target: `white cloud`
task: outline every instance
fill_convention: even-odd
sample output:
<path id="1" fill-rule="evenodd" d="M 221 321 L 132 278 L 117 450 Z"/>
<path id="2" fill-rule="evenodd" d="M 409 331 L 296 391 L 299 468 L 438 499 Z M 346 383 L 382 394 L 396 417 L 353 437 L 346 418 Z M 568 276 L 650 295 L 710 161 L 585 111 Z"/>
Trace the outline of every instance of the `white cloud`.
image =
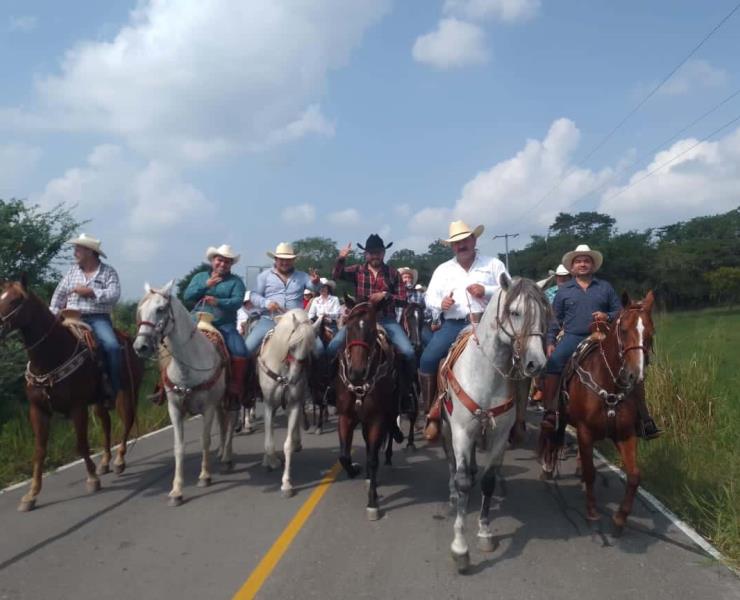
<path id="1" fill-rule="evenodd" d="M 473 20 L 480 20 L 491 19 L 509 23 L 526 21 L 538 15 L 541 5 L 540 0 L 445 0 L 443 10 L 444 14 L 454 15 Z"/>
<path id="2" fill-rule="evenodd" d="M 28 15 L 21 16 L 11 16 L 8 25 L 8 30 L 12 32 L 18 32 L 27 33 L 32 31 L 36 28 L 38 20 L 36 16 Z"/>
<path id="3" fill-rule="evenodd" d="M 0 112 L 5 127 L 29 126 L 117 135 L 148 158 L 202 160 L 237 149 L 260 149 L 268 145 L 290 141 L 309 134 L 332 135 L 335 127 L 321 112 L 317 103 L 324 94 L 328 72 L 344 66 L 366 30 L 386 12 L 390 0 L 251 0 L 247 2 L 184 0 L 178 2 L 142 0 L 112 41 L 91 41 L 80 43 L 66 52 L 59 73 L 37 79 L 35 110 L 25 112 L 10 106 Z"/>
<path id="4" fill-rule="evenodd" d="M 393 211 L 396 216 L 403 219 L 408 218 L 411 214 L 412 211 L 411 207 L 407 202 L 402 204 L 398 204 L 393 207 Z"/>
<path id="5" fill-rule="evenodd" d="M 722 86 L 728 81 L 728 73 L 723 69 L 715 67 L 705 60 L 693 59 L 687 62 L 678 72 L 661 87 L 659 93 L 667 95 L 682 95 L 698 89 Z"/>
<path id="6" fill-rule="evenodd" d="M 441 69 L 447 69 L 482 64 L 488 61 L 488 51 L 486 47 L 484 31 L 476 25 L 453 18 L 444 18 L 439 21 L 438 28 L 434 31 L 418 37 L 413 45 L 412 54 L 416 61 Z"/>
<path id="7" fill-rule="evenodd" d="M 358 210 L 352 208 L 334 212 L 333 212 L 328 215 L 328 221 L 334 225 L 339 226 L 355 226 L 360 224 L 362 220 Z"/>
<path id="8" fill-rule="evenodd" d="M 298 205 L 285 207 L 281 212 L 281 218 L 285 223 L 297 225 L 304 225 L 314 223 L 316 211 L 314 205 L 307 203 Z"/>
<path id="9" fill-rule="evenodd" d="M 7 199 L 12 197 L 21 198 L 28 197 L 30 191 L 27 187 L 29 175 L 33 172 L 42 154 L 41 148 L 23 143 L 8 143 L 0 145 L 0 198 Z"/>

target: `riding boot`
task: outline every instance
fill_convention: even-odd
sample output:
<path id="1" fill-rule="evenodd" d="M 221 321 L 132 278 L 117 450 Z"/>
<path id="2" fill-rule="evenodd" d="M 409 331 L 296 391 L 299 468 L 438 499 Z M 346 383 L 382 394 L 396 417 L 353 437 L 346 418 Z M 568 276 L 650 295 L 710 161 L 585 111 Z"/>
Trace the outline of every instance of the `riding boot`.
<path id="1" fill-rule="evenodd" d="M 541 425 L 541 429 L 552 431 L 557 427 L 557 419 L 556 412 L 558 409 L 558 395 L 560 384 L 560 374 L 552 374 L 548 373 L 544 378 L 542 387 L 543 395 L 543 403 L 545 411 Z"/>
<path id="2" fill-rule="evenodd" d="M 240 410 L 241 404 L 243 398 L 247 372 L 248 360 L 246 357 L 231 357 L 230 362 L 231 372 L 226 395 L 225 396 L 225 408 L 228 410 Z"/>
<path id="3" fill-rule="evenodd" d="M 541 402 L 544 395 L 543 392 L 543 382 L 544 376 L 539 376 L 541 377 L 536 378 L 534 384 L 534 391 L 531 397 L 531 402 L 534 403 Z"/>
<path id="4" fill-rule="evenodd" d="M 655 422 L 650 415 L 646 400 L 644 382 L 636 384 L 633 393 L 638 413 L 638 417 L 637 430 L 638 436 L 648 440 L 654 439 L 660 436 L 662 432 L 657 426 Z"/>
<path id="5" fill-rule="evenodd" d="M 404 362 L 399 373 L 399 414 L 408 414 L 414 411 L 413 403 L 411 395 L 413 386 L 417 376 L 417 369 L 415 360 Z"/>
<path id="6" fill-rule="evenodd" d="M 115 408 L 116 398 L 117 394 L 114 390 L 110 378 L 107 373 L 103 371 L 100 384 L 102 406 L 108 410 L 111 410 Z"/>
<path id="7" fill-rule="evenodd" d="M 437 373 L 432 374 L 420 373 L 421 393 L 421 398 L 422 410 L 428 410 L 427 418 L 427 422 L 424 433 L 425 439 L 431 442 L 436 440 L 439 434 L 439 424 L 441 417 L 441 402 L 437 394 Z"/>

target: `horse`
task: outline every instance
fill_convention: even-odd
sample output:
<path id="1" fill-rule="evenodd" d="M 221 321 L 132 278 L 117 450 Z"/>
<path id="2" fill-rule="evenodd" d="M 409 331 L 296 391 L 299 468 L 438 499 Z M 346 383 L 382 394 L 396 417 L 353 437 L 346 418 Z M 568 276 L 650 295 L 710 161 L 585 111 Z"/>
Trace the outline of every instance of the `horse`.
<path id="1" fill-rule="evenodd" d="M 56 317 L 40 299 L 28 288 L 26 277 L 17 282 L 6 282 L 0 289 L 0 340 L 14 330 L 19 331 L 29 359 L 25 376 L 26 380 L 25 391 L 29 404 L 29 416 L 35 439 L 32 480 L 28 491 L 22 498 L 18 507 L 19 512 L 34 510 L 42 487 L 43 464 L 46 456 L 51 416 L 55 411 L 71 418 L 75 430 L 77 451 L 84 461 L 87 475 L 86 488 L 91 494 L 101 489 L 99 476 L 110 472 L 111 448 L 111 422 L 109 412 L 100 402 L 102 373 L 89 347 Z M 122 440 L 113 463 L 115 473 L 120 475 L 126 468 L 125 458 L 128 439 L 135 421 L 138 391 L 143 375 L 141 365 L 133 355 L 130 342 L 126 340 L 123 346 L 124 358 L 121 379 L 123 386 L 116 399 L 116 408 L 124 428 Z M 88 436 L 88 407 L 91 403 L 102 425 L 104 440 L 103 456 L 97 470 L 90 456 Z"/>
<path id="2" fill-rule="evenodd" d="M 622 297 L 623 308 L 613 323 L 597 322 L 598 332 L 590 337 L 591 344 L 584 344 L 584 352 L 577 352 L 564 373 L 559 400 L 558 428 L 553 437 L 546 440 L 543 452 L 543 475 L 548 479 L 555 470 L 564 438 L 565 428 L 568 423 L 576 429 L 582 480 L 585 486 L 587 521 L 592 524 L 599 520 L 593 489 L 595 470 L 593 459 L 593 443 L 609 437 L 618 449 L 626 476 L 625 496 L 612 520 L 615 535 L 620 535 L 631 512 L 636 492 L 640 482 L 640 474 L 637 464 L 637 430 L 638 411 L 634 394 L 635 388 L 644 384 L 645 373 L 655 331 L 652 316 L 654 296 L 650 290 L 641 301 L 632 302 L 626 292 Z"/>
<path id="3" fill-rule="evenodd" d="M 366 510 L 367 518 L 372 521 L 379 519 L 377 487 L 377 474 L 379 463 L 379 451 L 393 428 L 397 414 L 397 407 L 394 365 L 395 354 L 392 344 L 378 329 L 376 311 L 382 302 L 365 302 L 356 304 L 349 298 L 345 299 L 351 309 L 345 321 L 346 340 L 339 357 L 336 381 L 338 428 L 340 447 L 339 461 L 349 477 L 354 478 L 359 472 L 359 465 L 351 460 L 352 439 L 356 425 L 361 422 L 366 448 L 366 476 L 368 480 L 368 500 Z M 392 447 L 389 443 L 387 452 L 392 452 Z"/>
<path id="4" fill-rule="evenodd" d="M 265 337 L 260 350 L 257 369 L 264 400 L 265 440 L 265 452 L 262 464 L 269 470 L 280 468 L 281 462 L 275 452 L 273 416 L 280 406 L 286 411 L 288 419 L 286 438 L 284 445 L 284 454 L 285 458 L 281 489 L 282 497 L 290 497 L 295 495 L 291 480 L 292 453 L 301 451 L 300 422 L 305 402 L 310 396 L 309 378 L 308 369 L 311 362 L 317 330 L 321 325 L 320 320 L 313 326 L 304 309 L 292 309 L 276 319 L 276 327 Z"/>
<path id="5" fill-rule="evenodd" d="M 483 470 L 481 480 L 482 500 L 477 537 L 479 549 L 488 552 L 495 550 L 489 516 L 491 500 L 495 488 L 496 476 L 508 444 L 509 432 L 515 420 L 516 386 L 515 378 L 528 378 L 537 375 L 545 366 L 544 338 L 549 314 L 549 305 L 541 289 L 531 280 L 518 278 L 513 280 L 505 273 L 500 276 L 499 287 L 488 304 L 478 324 L 461 334 L 440 368 L 440 389 L 445 391 L 442 415 L 442 437 L 449 468 L 450 507 L 456 514 L 451 554 L 459 572 L 466 572 L 470 564 L 469 552 L 465 534 L 465 520 L 469 496 L 477 469 L 475 452 L 477 448 L 484 453 Z"/>
<path id="6" fill-rule="evenodd" d="M 250 357 L 250 362 L 244 396 L 241 409 L 238 416 L 235 428 L 235 433 L 243 432 L 250 435 L 255 429 L 255 423 L 257 419 L 256 406 L 257 402 L 261 402 L 262 398 L 255 366 L 254 357 Z M 259 320 L 260 316 L 259 312 L 250 312 L 247 319 L 243 324 L 242 336 L 245 340 L 253 328 Z"/>
<path id="7" fill-rule="evenodd" d="M 328 406 L 335 403 L 335 391 L 325 363 L 321 361 L 312 368 L 310 375 L 310 384 L 311 390 L 310 405 L 312 421 L 314 426 L 314 434 L 319 435 L 323 434 L 323 426 L 328 417 Z M 325 317 L 318 317 L 314 325 L 318 332 L 319 337 L 324 347 L 328 346 L 335 334 L 335 322 Z M 309 428 L 307 422 L 305 428 Z"/>
<path id="8" fill-rule="evenodd" d="M 225 471 L 233 469 L 232 450 L 233 420 L 223 405 L 226 384 L 228 359 L 217 347 L 194 323 L 189 312 L 172 292 L 173 280 L 160 289 L 155 289 L 145 284 L 145 294 L 137 307 L 137 333 L 134 343 L 134 350 L 141 358 L 151 358 L 161 348 L 160 358 L 165 357 L 160 366 L 163 385 L 166 391 L 168 411 L 173 428 L 174 440 L 175 472 L 168 502 L 170 506 L 176 507 L 183 503 L 184 423 L 187 414 L 202 414 L 202 452 L 201 469 L 198 479 L 198 487 L 208 487 L 211 483 L 211 473 L 209 469 L 209 456 L 213 418 L 217 416 L 221 432 L 219 454 L 222 467 Z"/>
<path id="9" fill-rule="evenodd" d="M 401 323 L 415 352 L 417 359 L 417 363 L 423 351 L 422 332 L 424 325 L 424 309 L 419 303 L 409 303 L 403 309 L 401 313 Z M 409 432 L 407 438 L 406 449 L 415 449 L 414 433 L 416 420 L 418 416 L 419 404 L 418 400 L 420 391 L 418 382 L 413 382 L 412 391 L 412 402 L 408 409 L 405 413 L 409 420 Z"/>

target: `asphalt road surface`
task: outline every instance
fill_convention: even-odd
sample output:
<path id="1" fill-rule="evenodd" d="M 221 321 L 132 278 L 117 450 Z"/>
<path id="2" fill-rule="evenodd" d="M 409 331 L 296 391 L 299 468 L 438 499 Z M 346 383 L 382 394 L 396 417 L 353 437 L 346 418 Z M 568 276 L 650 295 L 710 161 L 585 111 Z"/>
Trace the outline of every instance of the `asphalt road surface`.
<path id="1" fill-rule="evenodd" d="M 366 491 L 363 479 L 349 480 L 342 472 L 330 486 L 271 572 L 258 587 L 257 598 L 389 599 L 506 598 L 517 599 L 740 599 L 740 578 L 707 557 L 694 543 L 664 517 L 638 497 L 628 530 L 618 540 L 610 537 L 609 518 L 623 492 L 622 482 L 605 468 L 599 469 L 597 497 L 604 516 L 598 530 L 591 532 L 584 521 L 584 500 L 571 457 L 563 463 L 561 478 L 554 483 L 540 481 L 533 454 L 534 430 L 529 430 L 530 446 L 508 451 L 492 511 L 497 547 L 491 554 L 475 549 L 476 516 L 481 496 L 477 487 L 472 497 L 468 522 L 472 564 L 469 575 L 457 575 L 451 560 L 452 520 L 447 511 L 447 470 L 440 447 L 421 444 L 415 452 L 395 451 L 394 467 L 380 467 L 382 519 L 370 523 L 365 516 Z M 236 436 L 235 445 L 236 470 L 226 475 L 214 470 L 213 486 L 203 489 L 195 487 L 199 464 L 199 419 L 187 423 L 186 502 L 176 509 L 166 505 L 173 467 L 171 430 L 140 440 L 129 454 L 128 470 L 121 476 L 104 475 L 102 490 L 93 496 L 85 493 L 82 464 L 46 477 L 36 511 L 24 514 L 15 512 L 24 488 L 0 494 L 0 600 L 13 599 L 227 599 L 235 596 L 310 496 L 336 459 L 338 442 L 333 420 L 323 436 L 303 433 L 304 450 L 295 457 L 294 480 L 298 494 L 288 500 L 280 497 L 280 472 L 267 473 L 261 465 L 263 432 Z M 365 462 L 356 432 L 357 460 Z M 278 444 L 284 439 L 283 419 L 279 421 Z"/>

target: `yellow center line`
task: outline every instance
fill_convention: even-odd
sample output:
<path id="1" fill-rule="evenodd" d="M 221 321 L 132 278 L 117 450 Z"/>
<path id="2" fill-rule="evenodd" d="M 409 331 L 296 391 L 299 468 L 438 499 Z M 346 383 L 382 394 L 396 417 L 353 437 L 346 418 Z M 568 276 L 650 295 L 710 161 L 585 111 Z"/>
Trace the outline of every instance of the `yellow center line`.
<path id="1" fill-rule="evenodd" d="M 254 598 L 264 583 L 277 565 L 292 542 L 341 470 L 341 466 L 338 461 L 323 478 L 286 527 L 237 593 L 233 596 L 233 600 L 245 600 Z"/>

